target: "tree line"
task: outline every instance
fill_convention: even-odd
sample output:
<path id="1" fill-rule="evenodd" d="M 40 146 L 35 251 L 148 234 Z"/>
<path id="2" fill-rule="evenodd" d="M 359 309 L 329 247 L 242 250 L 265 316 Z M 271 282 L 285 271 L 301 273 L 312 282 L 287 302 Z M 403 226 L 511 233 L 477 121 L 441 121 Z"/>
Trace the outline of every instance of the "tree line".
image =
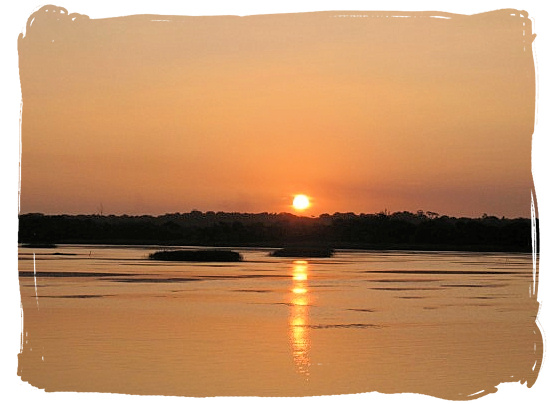
<path id="1" fill-rule="evenodd" d="M 334 248 L 436 250 L 529 252 L 532 248 L 533 225 L 530 219 L 521 218 L 511 219 L 485 215 L 479 218 L 451 217 L 433 212 L 383 212 L 372 214 L 338 213 L 310 217 L 298 216 L 287 213 L 256 213 L 201 212 L 196 210 L 188 213 L 173 213 L 160 216 L 51 215 L 32 213 L 19 215 L 19 243 L 39 243 L 68 244 L 74 243 L 107 244 L 151 244 L 174 245 L 281 247 L 288 246 L 327 246 Z M 538 244 L 538 218 L 534 224 Z"/>

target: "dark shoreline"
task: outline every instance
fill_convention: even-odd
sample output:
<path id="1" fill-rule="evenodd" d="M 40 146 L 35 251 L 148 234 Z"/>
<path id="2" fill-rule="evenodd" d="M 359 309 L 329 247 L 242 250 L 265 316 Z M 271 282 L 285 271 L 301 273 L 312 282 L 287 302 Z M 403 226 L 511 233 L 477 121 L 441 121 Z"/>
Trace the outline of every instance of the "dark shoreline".
<path id="1" fill-rule="evenodd" d="M 149 247 L 153 248 L 174 247 L 205 248 L 259 248 L 266 249 L 297 248 L 326 248 L 326 245 L 321 246 L 313 244 L 288 244 L 280 245 L 253 243 L 245 243 L 237 244 L 233 243 L 223 244 L 204 244 L 168 243 L 160 243 L 154 240 L 145 241 L 125 240 L 64 240 L 55 243 L 60 247 L 63 245 L 82 245 L 122 247 L 126 246 L 135 247 Z M 506 248 L 499 246 L 485 246 L 481 245 L 471 246 L 431 245 L 399 245 L 377 244 L 368 245 L 346 244 L 331 244 L 330 248 L 334 250 L 381 251 L 405 251 L 409 252 L 413 251 L 426 252 L 479 252 L 496 253 L 500 252 L 505 253 L 532 253 L 531 247 L 522 249 Z M 40 247 L 24 247 L 20 245 L 21 248 L 31 249 Z"/>
<path id="2" fill-rule="evenodd" d="M 457 218 L 419 211 L 415 214 L 408 212 L 365 214 L 344 213 L 326 214 L 313 218 L 284 213 L 278 214 L 264 213 L 256 214 L 194 211 L 189 213 L 180 213 L 157 216 L 46 215 L 40 214 L 25 214 L 19 216 L 19 243 L 30 246 L 68 244 L 87 244 L 177 246 L 263 248 L 310 248 L 374 250 L 432 251 L 494 252 L 532 252 L 532 231 L 536 233 L 536 248 L 538 252 L 538 218 L 534 224 L 526 218 L 508 219 L 485 215 L 479 218 Z"/>

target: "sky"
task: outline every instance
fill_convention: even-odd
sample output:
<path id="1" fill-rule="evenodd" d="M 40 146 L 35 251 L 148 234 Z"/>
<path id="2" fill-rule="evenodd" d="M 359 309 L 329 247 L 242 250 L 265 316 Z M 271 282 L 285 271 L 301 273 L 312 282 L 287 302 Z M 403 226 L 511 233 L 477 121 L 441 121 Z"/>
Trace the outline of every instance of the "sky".
<path id="1" fill-rule="evenodd" d="M 383 2 L 364 0 L 318 0 L 314 2 L 283 0 L 268 2 L 205 0 L 201 2 L 178 2 L 171 0 L 157 0 L 150 2 L 139 0 L 128 3 L 99 0 L 92 2 L 82 2 L 78 0 L 64 0 L 63 4 L 72 12 L 82 12 L 97 18 L 120 16 L 137 13 L 219 14 L 234 14 L 245 15 L 258 13 L 289 12 L 319 10 L 373 10 L 443 10 L 466 14 L 470 14 L 492 10 L 508 6 L 527 10 L 534 23 L 534 31 L 537 35 L 535 60 L 537 88 L 537 102 L 536 131 L 533 137 L 533 164 L 542 234 L 540 284 L 538 300 L 544 303 L 548 284 L 545 269 L 546 262 L 544 253 L 549 247 L 544 236 L 545 222 L 544 216 L 548 209 L 548 135 L 548 103 L 549 86 L 546 72 L 550 71 L 548 32 L 550 24 L 547 8 L 543 3 L 531 0 L 513 1 L 504 4 L 498 0 L 483 0 L 443 3 L 436 1 L 419 0 L 414 2 L 388 0 Z M 0 111 L 5 136 L 2 136 L 2 182 L 5 196 L 2 200 L 3 216 L 2 249 L 8 267 L 17 268 L 17 256 L 14 251 L 17 247 L 17 213 L 21 213 L 23 208 L 30 208 L 24 195 L 19 197 L 20 110 L 21 93 L 19 83 L 19 71 L 16 41 L 17 35 L 24 30 L 27 17 L 44 4 L 35 0 L 23 0 L 7 4 L 7 15 L 0 29 L 3 35 L 0 40 L 3 52 L 1 100 L 3 105 Z M 2 302 L 5 309 L 5 325 L 8 330 L 2 337 L 2 379 L 7 381 L 5 395 L 44 402 L 73 402 L 75 398 L 82 402 L 97 402 L 98 394 L 54 393 L 47 394 L 22 382 L 16 374 L 17 358 L 20 348 L 22 320 L 17 276 L 7 276 L 1 287 Z M 530 389 L 518 383 L 506 383 L 498 386 L 498 393 L 484 397 L 484 401 L 493 403 L 514 402 L 526 399 L 533 403 L 545 402 L 548 392 L 548 366 L 542 366 L 538 382 Z M 374 402 L 392 402 L 422 403 L 439 400 L 429 397 L 409 394 L 395 395 L 384 395 L 371 393 L 344 397 L 346 402 L 359 402 L 367 398 Z M 140 397 L 102 394 L 100 399 L 107 402 L 159 401 L 154 397 Z M 538 324 L 548 324 L 548 311 L 542 303 L 538 316 Z M 310 401 L 342 402 L 343 396 L 314 397 Z M 96 209 L 90 205 L 80 207 L 79 211 Z M 221 400 L 232 402 L 245 400 L 235 398 Z M 67 206 L 59 207 L 55 211 L 68 210 Z M 201 400 L 219 402 L 219 398 Z M 44 207 L 34 206 L 38 210 L 45 211 Z M 48 190 L 43 187 L 44 197 Z M 22 145 L 23 150 L 27 148 L 26 143 Z M 303 398 L 299 401 L 309 401 Z"/>
<path id="2" fill-rule="evenodd" d="M 528 19 L 509 13 L 463 16 L 434 13 L 334 12 L 249 16 L 183 17 L 136 16 L 98 19 L 72 15 L 54 7 L 37 14 L 19 44 L 19 63 L 23 104 L 20 213 L 158 214 L 189 211 L 292 212 L 292 197 L 297 194 L 310 195 L 313 206 L 301 214 L 312 215 L 339 212 L 372 213 L 382 211 L 431 211 L 454 216 L 530 217 L 532 187 L 531 148 L 535 114 L 535 74 Z M 451 18 L 430 18 L 431 14 Z"/>

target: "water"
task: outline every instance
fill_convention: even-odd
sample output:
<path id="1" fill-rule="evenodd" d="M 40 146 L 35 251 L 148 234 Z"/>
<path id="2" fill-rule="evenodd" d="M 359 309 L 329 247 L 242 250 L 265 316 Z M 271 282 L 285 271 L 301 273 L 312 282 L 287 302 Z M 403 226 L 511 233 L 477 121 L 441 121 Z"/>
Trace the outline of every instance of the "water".
<path id="1" fill-rule="evenodd" d="M 78 246 L 44 249 L 19 248 L 20 289 L 24 315 L 24 326 L 18 372 L 23 380 L 48 391 L 82 391 L 139 394 L 199 396 L 251 395 L 256 396 L 296 396 L 372 392 L 394 393 L 413 392 L 449 399 L 464 399 L 493 392 L 498 383 L 517 380 L 533 385 L 542 361 L 542 338 L 534 320 L 539 306 L 534 295 L 533 260 L 530 254 L 396 252 L 378 251 L 373 252 L 339 251 L 330 259 L 295 260 L 268 256 L 270 249 L 237 249 L 246 261 L 239 263 L 183 263 L 148 261 L 147 256 L 155 247 Z"/>

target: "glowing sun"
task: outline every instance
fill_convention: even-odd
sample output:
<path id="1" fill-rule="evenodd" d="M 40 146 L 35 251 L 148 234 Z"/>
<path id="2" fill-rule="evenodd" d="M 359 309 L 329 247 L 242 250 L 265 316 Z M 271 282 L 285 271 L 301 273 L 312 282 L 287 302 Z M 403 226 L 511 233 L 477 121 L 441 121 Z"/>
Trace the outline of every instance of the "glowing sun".
<path id="1" fill-rule="evenodd" d="M 309 198 L 305 195 L 299 194 L 301 195 L 296 195 L 293 200 L 293 205 L 294 209 L 299 210 L 304 210 L 310 207 L 310 202 Z"/>

